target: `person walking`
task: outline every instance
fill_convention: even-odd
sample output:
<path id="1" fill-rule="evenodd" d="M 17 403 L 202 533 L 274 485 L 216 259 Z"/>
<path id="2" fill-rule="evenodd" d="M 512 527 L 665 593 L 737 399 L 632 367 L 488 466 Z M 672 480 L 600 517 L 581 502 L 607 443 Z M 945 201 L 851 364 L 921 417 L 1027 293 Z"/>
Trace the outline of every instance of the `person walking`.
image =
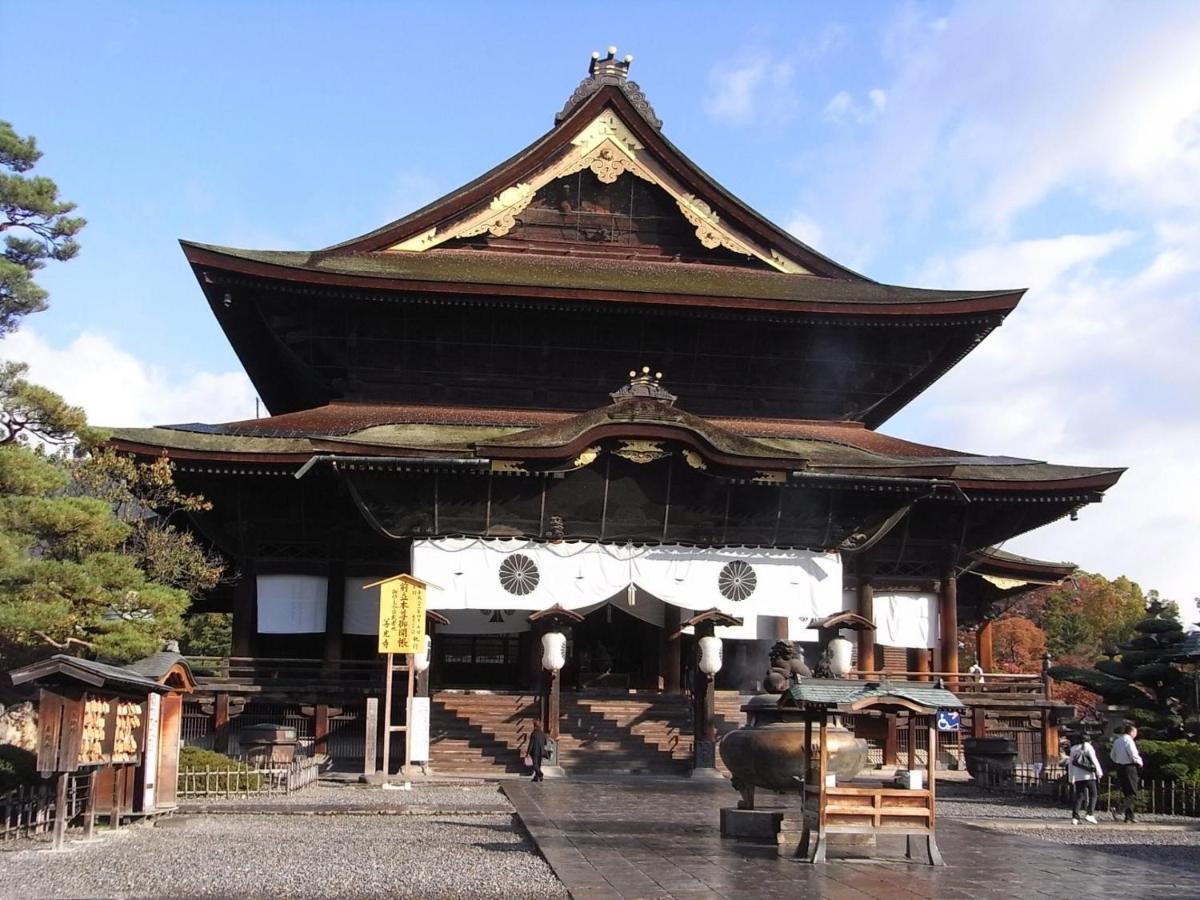
<path id="1" fill-rule="evenodd" d="M 1074 790 L 1072 821 L 1076 825 L 1080 823 L 1080 814 L 1086 805 L 1085 821 L 1096 825 L 1095 809 L 1098 798 L 1098 782 L 1103 773 L 1089 735 L 1085 733 L 1080 737 L 1079 743 L 1071 748 L 1068 758 L 1068 778 Z"/>
<path id="2" fill-rule="evenodd" d="M 533 769 L 532 782 L 543 782 L 542 766 L 546 747 L 547 736 L 540 721 L 535 721 L 534 726 L 529 739 L 527 757 Z"/>
<path id="3" fill-rule="evenodd" d="M 1139 770 L 1144 764 L 1135 742 L 1138 732 L 1136 725 L 1130 724 L 1120 729 L 1110 755 L 1116 769 L 1119 784 L 1123 797 L 1122 808 L 1124 812 L 1124 822 L 1133 824 L 1136 820 L 1135 815 L 1136 797 L 1139 787 Z M 1117 810 L 1113 810 L 1116 819 Z"/>

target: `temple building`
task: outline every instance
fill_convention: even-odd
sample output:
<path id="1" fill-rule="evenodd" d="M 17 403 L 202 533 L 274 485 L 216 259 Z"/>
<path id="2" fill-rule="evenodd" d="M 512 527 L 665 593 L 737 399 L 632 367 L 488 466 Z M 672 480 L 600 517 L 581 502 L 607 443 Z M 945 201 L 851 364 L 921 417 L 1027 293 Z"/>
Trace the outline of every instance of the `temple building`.
<path id="1" fill-rule="evenodd" d="M 237 715 L 307 719 L 316 745 L 338 755 L 338 735 L 362 735 L 362 697 L 377 691 L 377 595 L 361 586 L 403 570 L 434 583 L 429 605 L 440 613 L 432 650 L 433 765 L 444 769 L 515 765 L 540 668 L 539 614 L 556 608 L 570 615 L 560 741 L 564 766 L 641 769 L 687 761 L 691 737 L 686 692 L 694 665 L 692 617 L 716 609 L 725 657 L 715 687 L 732 698 L 755 689 L 771 642 L 791 640 L 815 662 L 819 627 L 847 611 L 874 625 L 855 632 L 857 670 L 926 678 L 959 673 L 959 625 L 982 622 L 980 657 L 990 672 L 988 613 L 997 598 L 1069 576 L 1071 569 L 997 551 L 1005 541 L 1099 501 L 1123 471 L 961 452 L 893 438 L 878 429 L 971 351 L 1016 308 L 1023 290 L 962 291 L 882 285 L 821 255 L 735 198 L 673 145 L 623 59 L 598 56 L 545 135 L 470 183 L 396 222 L 316 251 L 245 250 L 184 241 L 182 247 L 206 299 L 271 415 L 239 422 L 117 429 L 112 445 L 143 457 L 169 456 L 183 488 L 203 493 L 214 505 L 190 524 L 228 560 L 231 582 L 208 598 L 208 609 L 233 613 L 233 658 L 201 679 L 194 735 L 236 730 Z M 1059 708 L 1045 690 L 976 697 L 976 735 L 1006 728 L 1045 734 Z M 885 725 L 864 721 L 862 730 L 888 750 Z"/>

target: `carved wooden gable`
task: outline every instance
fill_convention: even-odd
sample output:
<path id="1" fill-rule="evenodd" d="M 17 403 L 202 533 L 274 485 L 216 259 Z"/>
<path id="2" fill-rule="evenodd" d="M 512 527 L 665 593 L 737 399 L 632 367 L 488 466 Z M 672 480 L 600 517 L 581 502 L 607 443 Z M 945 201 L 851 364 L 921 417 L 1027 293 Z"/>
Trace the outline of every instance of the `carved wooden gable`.
<path id="1" fill-rule="evenodd" d="M 612 108 L 606 108 L 571 140 L 569 147 L 527 180 L 504 189 L 489 202 L 387 248 L 394 251 L 421 252 L 438 246 L 538 250 L 559 253 L 568 248 L 640 258 L 676 259 L 748 266 L 795 274 L 808 274 L 808 270 L 783 254 L 728 226 L 710 203 L 686 190 L 635 136 Z"/>

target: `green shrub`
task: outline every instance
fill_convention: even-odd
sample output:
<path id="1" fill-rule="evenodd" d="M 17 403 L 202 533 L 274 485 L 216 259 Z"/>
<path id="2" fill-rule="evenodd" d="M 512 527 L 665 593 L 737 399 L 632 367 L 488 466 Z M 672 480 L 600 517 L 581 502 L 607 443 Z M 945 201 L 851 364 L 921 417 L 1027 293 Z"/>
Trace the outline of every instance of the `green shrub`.
<path id="1" fill-rule="evenodd" d="M 1159 779 L 1200 785 L 1200 744 L 1183 739 L 1170 741 L 1138 740 L 1137 745 L 1145 763 L 1142 774 L 1144 779 Z"/>
<path id="2" fill-rule="evenodd" d="M 10 791 L 22 785 L 32 784 L 37 781 L 36 754 L 31 751 L 11 745 L 0 745 L 0 794 Z"/>
<path id="3" fill-rule="evenodd" d="M 261 784 L 261 776 L 256 773 L 253 768 L 218 752 L 193 746 L 183 746 L 180 751 L 179 767 L 181 788 L 196 789 L 203 787 L 215 791 L 254 791 L 259 789 Z M 222 774 L 199 778 L 194 777 L 184 778 L 186 773 L 204 772 L 208 770 Z"/>

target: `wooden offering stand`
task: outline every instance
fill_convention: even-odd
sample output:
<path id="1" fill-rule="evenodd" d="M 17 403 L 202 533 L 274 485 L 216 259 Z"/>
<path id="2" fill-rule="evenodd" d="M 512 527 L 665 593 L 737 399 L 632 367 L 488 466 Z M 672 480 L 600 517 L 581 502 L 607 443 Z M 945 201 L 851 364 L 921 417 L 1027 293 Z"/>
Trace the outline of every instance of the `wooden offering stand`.
<path id="1" fill-rule="evenodd" d="M 935 838 L 936 812 L 935 787 L 936 741 L 935 717 L 939 710 L 960 708 L 962 704 L 951 692 L 940 687 L 900 683 L 892 684 L 832 679 L 803 681 L 792 685 L 781 700 L 781 706 L 790 705 L 799 710 L 805 723 L 805 746 L 820 748 L 807 758 L 803 795 L 802 828 L 796 855 L 811 863 L 825 862 L 829 835 L 904 835 L 907 839 L 907 857 L 912 860 L 918 840 L 924 838 L 929 865 L 944 866 Z M 870 709 L 899 714 L 909 719 L 910 737 L 916 737 L 913 728 L 918 722 L 929 729 L 929 745 L 924 785 L 910 789 L 877 780 L 856 778 L 839 785 L 830 773 L 826 739 L 830 716 L 861 713 Z M 910 770 L 913 762 L 913 747 L 910 739 Z"/>

